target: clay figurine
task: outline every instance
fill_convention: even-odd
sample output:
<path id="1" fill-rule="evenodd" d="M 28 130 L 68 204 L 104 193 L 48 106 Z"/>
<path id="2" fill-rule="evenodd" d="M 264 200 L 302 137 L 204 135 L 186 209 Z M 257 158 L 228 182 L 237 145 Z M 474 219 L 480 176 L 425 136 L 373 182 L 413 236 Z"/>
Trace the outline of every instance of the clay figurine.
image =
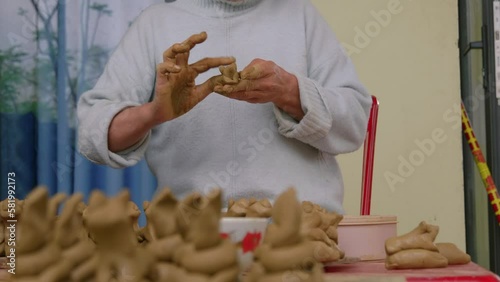
<path id="1" fill-rule="evenodd" d="M 236 246 L 228 239 L 221 239 L 219 231 L 219 223 L 221 216 L 221 189 L 216 189 L 204 198 L 199 198 L 198 194 L 192 195 L 185 198 L 189 201 L 182 201 L 191 208 L 188 220 L 184 221 L 187 226 L 183 236 L 185 243 L 176 252 L 174 259 L 177 264 L 185 271 L 183 281 L 236 281 L 239 271 Z"/>
<path id="2" fill-rule="evenodd" d="M 235 201 L 234 199 L 229 199 L 228 204 L 228 209 L 224 216 L 227 217 L 251 217 L 266 218 L 271 217 L 272 205 L 268 199 L 264 199 L 258 200 L 254 198 L 246 199 L 247 198 L 242 198 Z"/>
<path id="3" fill-rule="evenodd" d="M 290 188 L 277 198 L 272 211 L 272 223 L 269 225 L 264 237 L 264 242 L 255 251 L 255 257 L 251 268 L 245 280 L 247 282 L 268 281 L 272 282 L 291 281 L 310 281 L 312 282 L 323 281 L 323 270 L 322 265 L 319 261 L 318 252 L 324 244 L 323 242 L 313 241 L 308 240 L 300 233 L 302 212 L 300 204 L 296 198 L 296 193 L 294 189 Z"/>
<path id="4" fill-rule="evenodd" d="M 432 225 L 425 223 L 427 222 L 422 221 L 417 227 L 408 233 L 401 236 L 390 238 L 386 241 L 385 245 L 386 253 L 389 255 L 393 254 L 402 250 L 413 249 L 423 249 L 431 251 L 438 251 L 434 241 L 439 231 L 439 226 Z"/>
<path id="5" fill-rule="evenodd" d="M 16 272 L 14 277 L 16 281 L 31 281 L 36 278 L 40 281 L 63 281 L 69 277 L 71 266 L 67 261 L 61 260 L 62 250 L 60 246 L 54 241 L 54 225 L 56 218 L 55 212 L 62 200 L 66 196 L 59 196 L 52 201 L 49 200 L 48 190 L 44 187 L 38 187 L 31 191 L 28 195 L 25 201 L 23 214 L 18 223 L 18 229 L 16 241 L 16 245 L 17 263 Z"/>
<path id="6" fill-rule="evenodd" d="M 119 281 L 142 281 L 151 277 L 153 271 L 154 259 L 144 248 L 139 248 L 136 236 L 130 219 L 128 206 L 130 199 L 129 191 L 123 191 L 116 197 L 108 199 L 99 191 L 95 190 L 91 195 L 88 208 L 86 210 L 86 223 L 89 230 L 97 244 L 97 257 L 98 262 L 95 277 L 96 282 Z"/>
<path id="7" fill-rule="evenodd" d="M 183 242 L 178 230 L 176 220 L 176 210 L 178 206 L 178 202 L 169 188 L 163 188 L 151 203 L 145 203 L 144 206 L 147 222 L 146 226 L 144 228 L 144 236 L 147 243 L 146 248 L 160 261 L 172 264 L 175 251 Z"/>
<path id="8" fill-rule="evenodd" d="M 399 236 L 387 239 L 385 243 L 385 248 L 387 255 L 385 265 L 387 269 L 408 269 L 435 268 L 446 267 L 448 264 L 446 257 L 439 253 L 437 247 L 434 242 L 439 230 L 438 226 L 432 225 L 422 221 L 416 228 L 406 234 Z"/>
<path id="9" fill-rule="evenodd" d="M 328 257 L 324 255 L 321 259 L 322 262 L 328 262 L 335 261 L 344 257 L 344 252 L 339 249 L 337 244 L 338 242 L 338 238 L 337 227 L 339 223 L 344 217 L 340 214 L 328 212 L 323 208 L 308 201 L 302 201 L 302 216 L 301 233 L 308 239 L 324 243 L 323 249 L 328 248 L 332 250 L 333 252 L 322 251 L 318 253 L 325 254 L 332 253 L 333 255 Z"/>
<path id="10" fill-rule="evenodd" d="M 240 80 L 240 75 L 238 71 L 237 72 L 237 67 L 236 63 L 233 63 L 227 66 L 220 66 L 219 69 L 222 75 L 222 81 L 223 85 L 232 85 L 237 84 Z"/>
<path id="11" fill-rule="evenodd" d="M 440 254 L 447 258 L 449 266 L 450 265 L 465 264 L 470 263 L 471 259 L 470 255 L 469 255 L 458 248 L 455 244 L 451 243 L 436 243 L 436 245 L 438 249 Z"/>

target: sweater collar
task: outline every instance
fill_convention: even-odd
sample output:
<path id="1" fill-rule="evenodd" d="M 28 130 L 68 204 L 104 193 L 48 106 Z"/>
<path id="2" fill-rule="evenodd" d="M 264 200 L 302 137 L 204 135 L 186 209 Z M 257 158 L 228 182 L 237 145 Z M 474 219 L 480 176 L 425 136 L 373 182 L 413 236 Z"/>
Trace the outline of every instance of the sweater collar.
<path id="1" fill-rule="evenodd" d="M 189 1 L 193 3 L 193 5 L 202 10 L 205 15 L 218 17 L 223 16 L 234 16 L 242 13 L 249 9 L 254 7 L 263 0 L 241 0 L 236 3 L 229 3 L 232 1 L 224 0 L 176 0 L 178 1 L 187 2 Z"/>

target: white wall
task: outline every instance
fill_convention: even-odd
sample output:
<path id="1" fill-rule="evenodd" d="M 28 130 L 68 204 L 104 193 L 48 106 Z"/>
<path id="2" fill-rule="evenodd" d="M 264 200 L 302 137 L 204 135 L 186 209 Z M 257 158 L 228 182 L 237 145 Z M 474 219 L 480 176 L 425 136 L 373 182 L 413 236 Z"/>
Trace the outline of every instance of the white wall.
<path id="1" fill-rule="evenodd" d="M 380 99 L 380 108 L 377 137 L 372 204 L 372 214 L 397 215 L 399 221 L 398 230 L 400 234 L 411 230 L 422 220 L 441 226 L 437 241 L 454 243 L 465 250 L 465 239 L 460 111 L 460 87 L 458 41 L 458 5 L 456 0 L 312 0 L 335 31 L 339 39 L 345 46 L 356 66 L 361 79 L 372 94 Z M 345 179 L 346 192 L 345 205 L 348 214 L 359 214 L 359 206 L 362 162 L 361 151 L 340 157 Z"/>

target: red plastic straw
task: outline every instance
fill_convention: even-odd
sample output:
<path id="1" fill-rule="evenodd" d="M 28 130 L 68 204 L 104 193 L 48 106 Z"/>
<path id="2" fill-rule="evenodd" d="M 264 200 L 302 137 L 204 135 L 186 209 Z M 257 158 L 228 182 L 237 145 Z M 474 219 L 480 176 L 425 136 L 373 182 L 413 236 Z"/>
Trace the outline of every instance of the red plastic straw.
<path id="1" fill-rule="evenodd" d="M 371 200 L 374 162 L 375 144 L 377 124 L 378 115 L 379 103 L 376 97 L 372 95 L 372 106 L 370 111 L 370 115 L 367 128 L 367 133 L 364 145 L 363 162 L 362 181 L 361 202 L 361 206 L 360 215 L 370 215 Z"/>

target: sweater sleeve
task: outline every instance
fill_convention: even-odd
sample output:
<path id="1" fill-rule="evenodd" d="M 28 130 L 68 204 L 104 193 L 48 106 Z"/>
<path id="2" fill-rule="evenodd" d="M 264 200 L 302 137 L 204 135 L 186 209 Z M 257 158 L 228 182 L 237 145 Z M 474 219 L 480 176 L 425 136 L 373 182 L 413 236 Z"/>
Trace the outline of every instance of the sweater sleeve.
<path id="1" fill-rule="evenodd" d="M 78 127 L 78 146 L 80 153 L 95 163 L 103 164 L 118 168 L 134 165 L 144 156 L 149 139 L 150 132 L 138 143 L 122 152 L 114 153 L 108 149 L 108 130 L 113 117 L 127 107 L 134 107 L 148 102 L 154 87 L 155 69 L 154 48 L 151 44 L 151 25 L 147 19 L 147 9 L 133 23 L 110 58 L 103 73 L 100 77 L 94 88 L 82 94 L 77 105 Z"/>
<path id="2" fill-rule="evenodd" d="M 321 17 L 315 8 L 306 0 L 305 15 L 305 27 L 308 62 L 308 72 L 307 76 L 295 74 L 298 80 L 301 103 L 305 115 L 299 123 L 276 106 L 274 110 L 279 126 L 278 131 L 286 137 L 297 139 L 320 150 L 334 155 L 356 151 L 364 141 L 371 102 L 371 97 L 358 79 L 354 66 L 328 25 Z"/>

